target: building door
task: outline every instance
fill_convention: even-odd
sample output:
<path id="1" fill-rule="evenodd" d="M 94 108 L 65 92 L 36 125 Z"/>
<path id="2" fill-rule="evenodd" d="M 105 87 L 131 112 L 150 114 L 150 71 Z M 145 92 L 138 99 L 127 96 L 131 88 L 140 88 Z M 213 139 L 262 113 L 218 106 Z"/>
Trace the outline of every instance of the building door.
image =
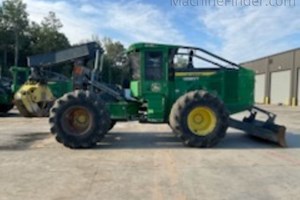
<path id="1" fill-rule="evenodd" d="M 290 70 L 286 70 L 286 71 L 275 72 L 271 73 L 271 104 L 278 105 L 290 105 L 290 101 L 291 79 L 291 72 Z"/>
<path id="2" fill-rule="evenodd" d="M 265 74 L 258 74 L 260 75 L 256 75 L 255 88 L 255 102 L 258 103 L 264 103 L 265 92 L 265 88 L 266 76 Z"/>
<path id="3" fill-rule="evenodd" d="M 298 83 L 297 87 L 298 91 L 298 95 L 297 99 L 298 103 L 297 105 L 300 106 L 300 69 L 298 69 Z"/>

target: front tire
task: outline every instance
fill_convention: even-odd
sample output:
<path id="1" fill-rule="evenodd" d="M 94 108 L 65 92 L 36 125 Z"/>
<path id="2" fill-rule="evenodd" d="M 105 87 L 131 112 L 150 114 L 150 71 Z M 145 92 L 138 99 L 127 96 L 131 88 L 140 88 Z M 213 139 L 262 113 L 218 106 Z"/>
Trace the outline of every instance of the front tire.
<path id="1" fill-rule="evenodd" d="M 13 104 L 0 104 L 0 113 L 6 113 L 10 111 L 14 106 Z"/>
<path id="2" fill-rule="evenodd" d="M 73 148 L 89 148 L 95 146 L 97 142 L 101 141 L 101 140 L 108 131 L 111 123 L 110 116 L 106 108 L 104 103 L 92 93 L 88 91 L 77 91 L 65 94 L 64 96 L 56 101 L 50 112 L 50 116 L 49 120 L 51 127 L 51 132 L 56 136 L 56 140 L 61 143 L 68 147 Z"/>
<path id="3" fill-rule="evenodd" d="M 225 137 L 228 124 L 229 115 L 222 101 L 217 97 L 205 91 L 194 91 L 186 94 L 179 98 L 173 106 L 170 114 L 169 119 L 170 125 L 176 135 L 181 138 L 186 145 L 193 147 L 211 147 L 219 143 L 220 140 Z"/>

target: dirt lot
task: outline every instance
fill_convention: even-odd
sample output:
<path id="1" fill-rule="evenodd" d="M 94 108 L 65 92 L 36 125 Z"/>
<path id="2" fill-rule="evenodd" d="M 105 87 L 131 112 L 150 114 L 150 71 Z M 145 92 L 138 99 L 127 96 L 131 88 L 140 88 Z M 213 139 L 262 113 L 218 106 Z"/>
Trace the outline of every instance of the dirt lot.
<path id="1" fill-rule="evenodd" d="M 89 150 L 70 150 L 57 143 L 49 133 L 47 119 L 25 119 L 20 117 L 13 112 L 8 116 L 0 116 L 0 200 L 13 199 L 61 200 L 66 199 L 138 199 L 196 199 L 281 199 L 298 200 L 300 196 L 300 108 L 290 108 L 269 106 L 265 108 L 279 114 L 278 122 L 288 127 L 287 139 L 289 148 L 285 149 L 278 148 L 275 145 L 256 140 L 238 131 L 230 129 L 226 138 L 214 149 L 196 149 L 183 147 L 180 141 L 173 136 L 169 128 L 164 125 L 140 125 L 136 123 L 119 123 L 97 148 Z"/>

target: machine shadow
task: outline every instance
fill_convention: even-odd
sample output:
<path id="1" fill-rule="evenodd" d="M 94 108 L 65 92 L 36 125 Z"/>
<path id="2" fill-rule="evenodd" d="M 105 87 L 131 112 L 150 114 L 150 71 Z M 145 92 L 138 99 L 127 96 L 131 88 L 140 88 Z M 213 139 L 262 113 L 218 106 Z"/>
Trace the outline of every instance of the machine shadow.
<path id="1" fill-rule="evenodd" d="M 23 117 L 19 112 L 17 109 L 17 108 L 14 107 L 14 108 L 7 113 L 0 113 L 0 117 L 3 118 L 23 118 Z"/>
<path id="2" fill-rule="evenodd" d="M 0 117 L 3 118 L 14 118 L 23 117 L 18 113 L 0 113 Z"/>
<path id="3" fill-rule="evenodd" d="M 239 132 L 231 132 L 229 133 L 228 133 L 225 139 L 218 145 L 214 148 L 221 149 L 269 149 L 278 148 L 282 148 L 276 144 L 272 142 L 266 141 L 259 138 L 255 137 Z M 290 133 L 292 132 L 288 132 L 287 131 L 286 136 L 287 149 L 290 148 L 300 148 L 300 134 Z"/>
<path id="4" fill-rule="evenodd" d="M 184 146 L 181 141 L 181 140 L 175 137 L 172 133 L 168 132 L 157 132 L 153 133 L 149 132 L 114 132 L 107 134 L 107 135 L 103 141 L 99 143 L 96 149 L 147 149 L 180 148 L 184 148 Z"/>
<path id="5" fill-rule="evenodd" d="M 11 142 L 3 144 L 0 144 L 0 151 L 21 151 L 25 150 L 30 149 L 33 144 L 35 143 L 43 140 L 50 137 L 51 135 L 48 133 L 36 132 L 38 133 L 28 133 L 24 134 L 16 135 L 12 138 Z"/>
<path id="6" fill-rule="evenodd" d="M 147 132 L 113 132 L 108 134 L 106 138 L 95 147 L 95 149 L 103 150 L 108 149 L 172 149 L 189 148 L 184 146 L 180 139 L 175 137 L 171 132 L 153 132 L 155 133 Z M 240 132 L 229 132 L 227 135 L 214 149 L 272 149 L 276 148 L 280 149 L 279 145 L 250 136 Z M 300 148 L 300 134 L 291 133 L 287 133 L 286 137 L 287 139 L 288 148 Z"/>

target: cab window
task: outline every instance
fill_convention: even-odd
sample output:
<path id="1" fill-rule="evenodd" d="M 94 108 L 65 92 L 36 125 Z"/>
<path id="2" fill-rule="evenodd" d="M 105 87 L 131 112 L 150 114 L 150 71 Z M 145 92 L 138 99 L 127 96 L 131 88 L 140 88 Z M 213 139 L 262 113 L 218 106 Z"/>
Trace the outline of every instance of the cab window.
<path id="1" fill-rule="evenodd" d="M 206 55 L 199 51 L 195 49 L 178 48 L 177 51 L 170 54 L 171 58 L 172 58 L 171 65 L 175 70 L 178 69 L 178 70 L 183 69 L 213 69 L 220 68 L 208 62 L 202 59 L 202 58 L 207 59 L 209 58 L 212 61 L 216 61 L 212 58 L 210 58 Z"/>
<path id="2" fill-rule="evenodd" d="M 162 68 L 163 64 L 163 52 L 159 51 L 150 51 L 145 53 L 145 76 L 146 80 L 161 80 L 163 76 L 163 72 Z"/>

